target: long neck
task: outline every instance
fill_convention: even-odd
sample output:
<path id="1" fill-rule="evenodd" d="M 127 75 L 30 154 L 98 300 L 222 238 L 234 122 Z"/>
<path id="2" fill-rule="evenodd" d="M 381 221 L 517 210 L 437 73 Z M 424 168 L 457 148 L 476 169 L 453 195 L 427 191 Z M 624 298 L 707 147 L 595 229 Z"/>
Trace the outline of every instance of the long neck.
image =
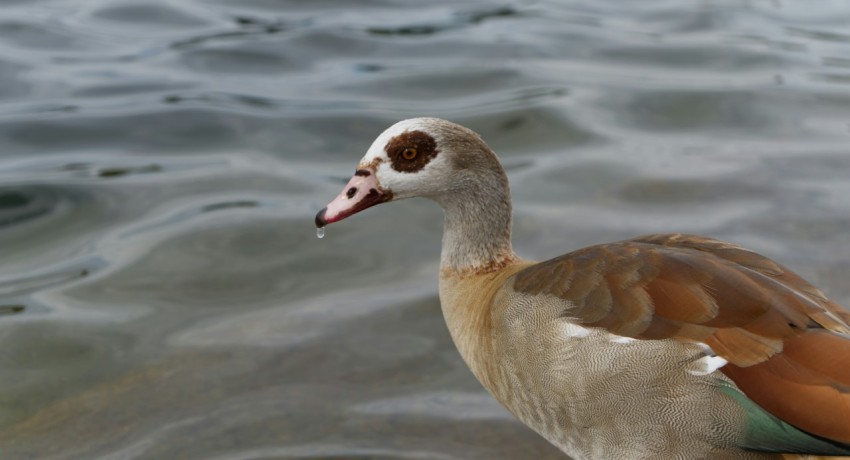
<path id="1" fill-rule="evenodd" d="M 445 273 L 464 274 L 481 274 L 497 270 L 518 259 L 511 247 L 511 210 L 510 193 L 505 173 L 500 169 L 475 180 L 467 180 L 462 190 L 436 199 L 444 209 L 445 215 L 441 259 L 441 271 Z"/>

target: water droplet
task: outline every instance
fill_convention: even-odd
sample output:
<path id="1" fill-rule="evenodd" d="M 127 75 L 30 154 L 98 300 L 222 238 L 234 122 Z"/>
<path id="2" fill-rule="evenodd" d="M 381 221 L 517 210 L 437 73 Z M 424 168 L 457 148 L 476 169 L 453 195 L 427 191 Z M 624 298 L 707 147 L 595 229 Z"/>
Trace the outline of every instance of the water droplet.
<path id="1" fill-rule="evenodd" d="M 317 227 L 316 230 L 316 234 L 319 239 L 322 239 L 325 235 L 325 228 L 323 227 Z"/>

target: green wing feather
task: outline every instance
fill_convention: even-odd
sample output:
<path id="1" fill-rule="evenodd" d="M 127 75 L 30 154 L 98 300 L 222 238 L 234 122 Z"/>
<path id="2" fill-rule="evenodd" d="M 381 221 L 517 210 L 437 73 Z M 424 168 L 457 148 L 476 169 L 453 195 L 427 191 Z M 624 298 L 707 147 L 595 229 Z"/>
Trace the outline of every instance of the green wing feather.
<path id="1" fill-rule="evenodd" d="M 819 455 L 850 455 L 850 445 L 837 443 L 805 432 L 785 422 L 766 411 L 733 386 L 722 385 L 722 391 L 734 399 L 745 411 L 747 415 L 747 430 L 742 448 L 755 451 Z"/>

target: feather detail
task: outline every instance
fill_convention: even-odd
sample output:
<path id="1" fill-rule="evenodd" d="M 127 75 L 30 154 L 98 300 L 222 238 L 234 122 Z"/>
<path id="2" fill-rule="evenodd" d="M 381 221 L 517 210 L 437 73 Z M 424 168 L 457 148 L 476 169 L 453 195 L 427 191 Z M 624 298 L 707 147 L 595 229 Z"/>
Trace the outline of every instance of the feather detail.
<path id="1" fill-rule="evenodd" d="M 729 364 L 720 369 L 740 387 L 745 394 L 777 417 L 816 435 L 842 443 L 850 443 L 850 351 L 850 312 L 827 298 L 823 293 L 789 270 L 763 256 L 731 244 L 696 236 L 672 234 L 647 236 L 620 242 L 589 247 L 529 267 L 515 274 L 514 289 L 525 294 L 555 296 L 565 301 L 563 315 L 584 326 L 604 328 L 613 334 L 640 339 L 670 339 L 703 343 Z"/>
<path id="2" fill-rule="evenodd" d="M 786 340 L 784 352 L 776 355 L 764 362 L 750 367 L 727 366 L 720 369 L 736 383 L 747 396 L 770 412 L 791 424 L 809 432 L 840 442 L 850 444 L 850 409 L 850 337 L 823 330 L 814 330 L 806 334 Z"/>

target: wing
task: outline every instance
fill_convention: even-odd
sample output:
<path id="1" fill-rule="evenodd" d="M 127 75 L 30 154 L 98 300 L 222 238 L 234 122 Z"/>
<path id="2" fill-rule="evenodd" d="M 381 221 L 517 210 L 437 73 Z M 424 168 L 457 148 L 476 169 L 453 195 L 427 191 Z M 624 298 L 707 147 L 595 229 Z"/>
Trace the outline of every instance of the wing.
<path id="1" fill-rule="evenodd" d="M 525 293 L 554 295 L 566 301 L 564 315 L 586 326 L 604 328 L 615 334 L 640 339 L 674 339 L 704 343 L 729 363 L 721 369 L 749 398 L 780 419 L 816 435 L 842 443 L 850 442 L 850 312 L 827 298 L 822 292 L 789 270 L 765 257 L 731 244 L 696 236 L 670 234 L 650 236 L 582 249 L 526 268 L 515 275 L 514 290 Z"/>

